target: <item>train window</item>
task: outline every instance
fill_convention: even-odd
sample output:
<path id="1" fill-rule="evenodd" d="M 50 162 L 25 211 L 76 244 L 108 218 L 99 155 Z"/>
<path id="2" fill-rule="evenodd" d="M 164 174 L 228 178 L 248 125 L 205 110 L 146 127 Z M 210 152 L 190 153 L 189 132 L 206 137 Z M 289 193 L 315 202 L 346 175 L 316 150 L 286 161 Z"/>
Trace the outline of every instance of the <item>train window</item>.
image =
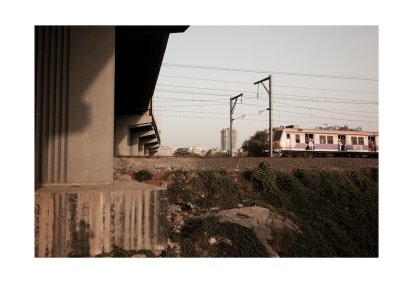
<path id="1" fill-rule="evenodd" d="M 322 135 L 320 135 L 320 144 L 326 144 L 326 136 Z"/>
<path id="2" fill-rule="evenodd" d="M 327 136 L 327 144 L 333 144 L 333 136 Z"/>
<path id="3" fill-rule="evenodd" d="M 287 134 L 287 139 L 290 139 L 290 134 Z"/>
<path id="4" fill-rule="evenodd" d="M 273 141 L 279 141 L 281 137 L 282 133 L 282 131 L 276 131 L 273 138 Z"/>
<path id="5" fill-rule="evenodd" d="M 364 137 L 358 137 L 358 144 L 360 145 L 364 145 Z"/>
<path id="6" fill-rule="evenodd" d="M 357 137 L 351 137 L 351 144 L 353 145 L 357 145 Z"/>
<path id="7" fill-rule="evenodd" d="M 301 135 L 297 134 L 295 136 L 296 143 L 300 143 L 300 136 Z"/>

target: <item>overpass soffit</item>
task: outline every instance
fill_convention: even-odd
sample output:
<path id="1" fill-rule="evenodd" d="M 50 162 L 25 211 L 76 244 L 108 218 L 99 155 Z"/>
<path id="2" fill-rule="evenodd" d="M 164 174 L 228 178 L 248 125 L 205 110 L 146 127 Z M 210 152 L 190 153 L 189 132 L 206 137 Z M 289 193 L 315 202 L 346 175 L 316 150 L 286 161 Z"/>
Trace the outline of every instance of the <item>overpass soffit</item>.
<path id="1" fill-rule="evenodd" d="M 151 122 L 149 123 L 139 124 L 133 125 L 129 125 L 129 129 L 135 131 L 152 130 L 154 130 L 154 128 Z"/>
<path id="2" fill-rule="evenodd" d="M 158 139 L 157 139 L 155 134 L 151 135 L 145 136 L 142 137 L 139 137 L 139 142 L 143 144 L 147 144 L 151 142 L 157 142 L 158 144 Z"/>
<path id="3" fill-rule="evenodd" d="M 147 148 L 152 147 L 159 144 L 158 141 L 153 141 L 155 142 L 149 142 L 144 144 Z"/>
<path id="4" fill-rule="evenodd" d="M 169 33 L 184 32 L 189 26 L 117 26 L 115 30 L 115 108 L 116 115 L 131 114 L 140 114 L 149 109 L 150 100 L 153 95 L 155 87 L 168 41 Z"/>
<path id="5" fill-rule="evenodd" d="M 156 145 L 149 145 L 151 146 L 145 145 L 147 146 L 149 150 L 156 150 L 157 149 L 158 150 L 160 146 L 159 144 L 154 144 Z"/>
<path id="6" fill-rule="evenodd" d="M 163 34 L 178 33 L 185 32 L 189 26 L 187 25 L 162 25 L 158 26 L 154 25 L 149 25 L 151 26 L 118 26 L 118 30 L 119 29 L 127 35 L 125 36 L 134 36 L 137 34 Z"/>

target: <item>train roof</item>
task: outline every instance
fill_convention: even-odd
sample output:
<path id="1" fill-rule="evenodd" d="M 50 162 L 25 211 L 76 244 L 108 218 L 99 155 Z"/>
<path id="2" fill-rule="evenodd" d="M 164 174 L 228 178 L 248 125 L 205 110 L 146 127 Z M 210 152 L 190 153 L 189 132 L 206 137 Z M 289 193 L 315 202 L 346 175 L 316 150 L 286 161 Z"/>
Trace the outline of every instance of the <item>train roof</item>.
<path id="1" fill-rule="evenodd" d="M 287 132 L 293 132 L 300 133 L 298 132 L 314 134 L 312 133 L 321 134 L 326 134 L 330 133 L 333 134 L 354 135 L 363 135 L 378 136 L 379 132 L 370 131 L 342 130 L 326 129 L 328 130 L 320 129 L 308 129 L 296 127 L 277 127 L 272 129 L 275 131 L 280 130 L 284 130 Z"/>

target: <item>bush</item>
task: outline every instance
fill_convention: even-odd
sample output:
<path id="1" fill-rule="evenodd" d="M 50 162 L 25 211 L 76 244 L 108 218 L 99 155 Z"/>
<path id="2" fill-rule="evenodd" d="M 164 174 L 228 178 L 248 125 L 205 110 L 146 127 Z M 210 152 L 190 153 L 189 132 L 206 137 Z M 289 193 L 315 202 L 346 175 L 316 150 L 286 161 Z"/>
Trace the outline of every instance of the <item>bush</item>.
<path id="1" fill-rule="evenodd" d="M 197 175 L 184 172 L 174 172 L 174 182 L 168 189 L 169 199 L 174 201 L 191 202 L 200 208 L 220 207 L 221 209 L 237 207 L 237 204 L 256 205 L 272 209 L 289 218 L 298 226 L 302 233 L 282 235 L 282 242 L 288 242 L 279 255 L 284 256 L 309 257 L 378 257 L 378 177 L 376 169 L 363 169 L 347 171 L 323 170 L 319 168 L 304 168 L 295 170 L 291 173 L 274 171 L 268 163 L 264 162 L 254 169 L 244 172 L 243 179 L 236 180 L 223 169 L 208 170 L 200 171 Z M 182 235 L 177 235 L 182 245 L 184 256 L 205 256 L 197 250 L 206 250 L 206 245 L 211 232 L 234 241 L 228 234 L 240 233 L 237 237 L 244 241 L 249 241 L 250 247 L 244 247 L 248 244 L 228 246 L 221 242 L 218 246 L 212 246 L 207 256 L 255 256 L 252 239 L 246 239 L 239 235 L 244 231 L 232 226 L 225 226 L 210 219 L 205 221 L 199 220 L 187 223 L 187 227 L 182 230 Z M 245 249 L 250 252 L 241 251 L 234 249 Z M 203 235 L 206 231 L 208 235 Z"/>
<path id="2" fill-rule="evenodd" d="M 241 189 L 237 182 L 235 182 L 225 169 L 216 169 L 212 170 L 206 170 L 198 172 L 197 176 L 181 170 L 177 171 L 173 174 L 173 183 L 169 185 L 167 190 L 168 196 L 169 203 L 185 203 L 190 202 L 200 208 L 209 208 L 213 207 L 228 208 L 236 207 L 240 203 L 242 198 Z"/>
<path id="3" fill-rule="evenodd" d="M 352 171 L 346 171 L 322 170 L 318 168 L 295 169 L 292 174 L 274 171 L 264 163 L 254 170 L 247 171 L 244 175 L 246 179 L 251 181 L 255 189 L 262 197 L 257 200 L 263 203 L 259 204 L 266 207 L 271 206 L 280 213 L 290 218 L 295 222 L 303 233 L 295 237 L 291 250 L 284 256 L 302 256 L 315 257 L 326 256 L 330 257 L 339 256 L 351 257 L 378 256 L 378 250 L 378 187 L 376 170 L 371 169 Z"/>
<path id="4" fill-rule="evenodd" d="M 180 236 L 180 241 L 183 257 L 264 257 L 268 257 L 268 255 L 264 248 L 257 238 L 252 230 L 245 227 L 227 222 L 221 224 L 215 217 L 209 217 L 205 219 L 190 219 L 184 227 Z M 210 237 L 216 237 L 226 239 L 226 241 L 218 241 L 216 244 L 212 245 L 208 242 Z"/>
<path id="5" fill-rule="evenodd" d="M 252 182 L 255 188 L 261 192 L 265 192 L 276 189 L 276 175 L 274 171 L 269 164 L 270 163 L 265 162 L 261 162 L 257 168 L 251 171 L 248 171 L 244 172 L 244 177 Z"/>
<path id="6" fill-rule="evenodd" d="M 167 195 L 169 203 L 176 203 L 174 204 L 189 202 L 193 202 L 192 195 L 191 191 L 189 187 L 189 183 L 188 172 L 182 170 L 178 170 L 177 172 L 171 173 L 173 181 L 173 183 L 167 187 Z"/>
<path id="7" fill-rule="evenodd" d="M 295 170 L 293 174 L 297 181 L 293 177 L 280 175 L 277 179 L 280 191 L 288 191 L 289 202 L 285 203 L 286 208 L 294 214 L 293 220 L 304 233 L 297 239 L 296 249 L 293 251 L 295 256 L 341 256 L 352 257 L 377 256 L 378 238 L 378 203 L 362 190 L 364 186 L 376 191 L 376 184 L 373 178 L 361 170 L 354 173 L 315 169 Z"/>
<path id="8" fill-rule="evenodd" d="M 197 201 L 198 206 L 205 208 L 215 207 L 226 208 L 224 209 L 236 207 L 241 201 L 242 197 L 241 193 L 242 189 L 240 187 L 227 172 L 225 169 L 217 169 L 215 170 L 206 170 L 198 172 L 198 178 L 196 184 L 198 191 L 202 193 L 204 197 L 200 197 Z"/>
<path id="9" fill-rule="evenodd" d="M 139 181 L 150 180 L 152 178 L 152 174 L 147 170 L 141 170 L 137 172 L 136 171 L 135 178 Z"/>

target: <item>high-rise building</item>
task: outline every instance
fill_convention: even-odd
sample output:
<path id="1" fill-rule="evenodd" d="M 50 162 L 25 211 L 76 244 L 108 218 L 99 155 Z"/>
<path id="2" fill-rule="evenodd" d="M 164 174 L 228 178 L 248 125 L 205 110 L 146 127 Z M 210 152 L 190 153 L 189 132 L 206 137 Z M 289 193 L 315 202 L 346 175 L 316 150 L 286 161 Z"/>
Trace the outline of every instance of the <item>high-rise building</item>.
<path id="1" fill-rule="evenodd" d="M 225 128 L 221 130 L 221 149 L 229 151 L 230 149 L 230 130 L 229 128 Z M 237 149 L 236 143 L 237 137 L 237 131 L 238 130 L 234 129 L 232 131 L 232 151 L 234 151 L 234 153 Z"/>

